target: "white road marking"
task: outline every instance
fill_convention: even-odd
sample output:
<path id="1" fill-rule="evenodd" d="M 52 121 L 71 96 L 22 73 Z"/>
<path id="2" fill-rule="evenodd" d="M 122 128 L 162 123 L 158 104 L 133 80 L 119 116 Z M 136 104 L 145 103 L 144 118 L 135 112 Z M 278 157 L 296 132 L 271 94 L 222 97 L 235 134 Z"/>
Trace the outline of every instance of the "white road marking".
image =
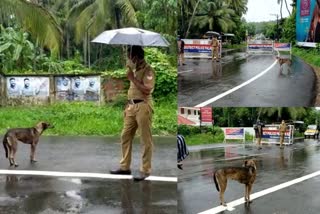
<path id="1" fill-rule="evenodd" d="M 293 180 L 286 182 L 283 183 L 255 193 L 250 195 L 250 199 L 252 200 L 263 196 L 274 192 L 293 185 L 304 181 L 320 175 L 320 171 L 316 171 L 316 172 L 309 174 Z M 243 196 L 242 198 L 235 200 L 229 203 L 227 203 L 227 207 L 223 206 L 218 206 L 209 210 L 198 213 L 199 214 L 211 214 L 220 213 L 220 212 L 234 208 L 234 207 L 245 203 L 244 198 Z"/>
<path id="2" fill-rule="evenodd" d="M 115 179 L 133 179 L 133 175 L 116 175 L 110 174 L 96 173 L 76 172 L 67 172 L 47 171 L 42 171 L 22 170 L 0 170 L 0 174 L 5 175 L 31 175 L 44 176 L 63 177 L 84 178 L 94 178 Z M 177 177 L 168 177 L 154 176 L 150 176 L 146 178 L 146 180 L 153 181 L 176 182 L 178 181 Z"/>
<path id="3" fill-rule="evenodd" d="M 273 64 L 263 71 L 257 75 L 243 83 L 225 92 L 218 95 L 217 96 L 210 99 L 195 106 L 196 107 L 203 107 L 208 105 L 228 95 L 232 93 L 249 84 L 262 76 L 272 69 L 277 63 L 277 60 L 275 60 Z M 279 52 L 278 55 L 279 57 Z"/>

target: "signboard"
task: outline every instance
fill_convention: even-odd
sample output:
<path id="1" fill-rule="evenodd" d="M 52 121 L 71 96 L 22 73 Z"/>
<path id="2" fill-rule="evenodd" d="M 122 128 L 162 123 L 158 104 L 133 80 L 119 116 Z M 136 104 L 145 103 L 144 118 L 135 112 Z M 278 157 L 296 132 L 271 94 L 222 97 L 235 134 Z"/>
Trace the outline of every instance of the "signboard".
<path id="1" fill-rule="evenodd" d="M 244 128 L 226 128 L 225 127 L 224 132 L 225 137 L 224 142 L 229 139 L 234 140 L 243 140 L 244 143 L 245 141 L 245 132 Z"/>
<path id="2" fill-rule="evenodd" d="M 277 144 L 281 143 L 280 142 L 280 134 L 279 129 L 280 125 L 265 125 L 267 126 L 263 127 L 262 143 Z M 285 134 L 284 144 L 286 145 L 288 144 L 292 144 L 293 142 L 294 126 L 292 125 L 288 125 Z"/>
<path id="3" fill-rule="evenodd" d="M 28 76 L 23 77 L 19 76 L 20 77 L 7 77 L 7 96 L 10 97 L 20 97 L 18 96 L 27 97 L 38 97 L 45 98 L 49 96 L 49 78 L 47 77 L 26 77 Z"/>
<path id="4" fill-rule="evenodd" d="M 201 119 L 201 123 L 211 123 L 213 122 L 212 113 L 212 108 L 210 107 L 201 107 L 200 109 Z"/>
<path id="5" fill-rule="evenodd" d="M 185 43 L 184 49 L 185 55 L 184 53 L 185 58 L 212 58 L 212 48 L 210 44 L 211 40 L 207 39 L 183 39 L 183 40 Z M 219 42 L 219 56 L 221 59 L 221 49 L 222 49 L 220 40 L 218 40 Z"/>
<path id="6" fill-rule="evenodd" d="M 274 50 L 277 51 L 291 51 L 291 43 L 274 43 Z"/>
<path id="7" fill-rule="evenodd" d="M 320 1 L 314 0 L 297 0 L 296 26 L 296 36 L 297 44 L 301 46 L 316 47 L 316 43 L 320 43 L 320 22 L 318 21 L 320 17 Z"/>
<path id="8" fill-rule="evenodd" d="M 272 53 L 273 51 L 273 43 L 265 44 L 260 44 L 248 43 L 247 46 L 247 52 L 268 52 Z"/>

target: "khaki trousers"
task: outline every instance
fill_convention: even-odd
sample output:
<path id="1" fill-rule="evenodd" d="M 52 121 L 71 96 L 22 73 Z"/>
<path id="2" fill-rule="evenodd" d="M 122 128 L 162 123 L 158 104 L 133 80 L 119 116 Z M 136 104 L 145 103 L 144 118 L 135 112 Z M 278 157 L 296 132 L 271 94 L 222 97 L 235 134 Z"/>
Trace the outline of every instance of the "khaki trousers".
<path id="1" fill-rule="evenodd" d="M 217 57 L 218 59 L 218 47 L 213 47 L 212 50 L 212 60 L 216 59 Z"/>
<path id="2" fill-rule="evenodd" d="M 135 134 L 138 128 L 140 132 L 140 139 L 142 146 L 142 164 L 139 171 L 146 173 L 151 173 L 151 164 L 153 148 L 152 136 L 151 132 L 152 124 L 152 109 L 151 105 L 146 102 L 139 102 L 141 103 L 127 105 L 124 116 L 124 127 L 122 131 L 121 138 L 122 158 L 120 162 L 120 166 L 122 170 L 130 170 L 132 151 L 132 145 Z"/>
<path id="3" fill-rule="evenodd" d="M 285 134 L 286 133 L 281 133 L 280 131 L 280 146 L 282 146 L 284 142 Z"/>

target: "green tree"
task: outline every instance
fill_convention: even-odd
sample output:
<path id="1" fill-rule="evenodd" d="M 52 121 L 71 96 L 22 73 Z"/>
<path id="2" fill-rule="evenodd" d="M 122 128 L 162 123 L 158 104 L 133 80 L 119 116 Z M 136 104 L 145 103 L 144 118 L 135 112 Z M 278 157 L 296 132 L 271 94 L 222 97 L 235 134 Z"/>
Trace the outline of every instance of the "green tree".
<path id="1" fill-rule="evenodd" d="M 14 24 L 18 23 L 25 31 L 29 32 L 33 40 L 37 42 L 41 47 L 49 49 L 54 56 L 59 56 L 62 42 L 63 40 L 62 31 L 53 14 L 41 6 L 31 2 L 24 0 L 0 0 L 0 22 L 6 25 Z"/>
<path id="2" fill-rule="evenodd" d="M 2 66 L 2 71 L 5 72 L 13 70 L 31 69 L 35 58 L 35 48 L 32 42 L 28 40 L 28 33 L 23 32 L 14 30 L 13 28 L 9 27 L 5 29 L 1 26 L 1 30 L 0 39 L 0 56 L 3 61 Z"/>
<path id="3" fill-rule="evenodd" d="M 287 18 L 286 19 L 283 26 L 282 36 L 282 40 L 285 42 L 290 42 L 295 43 L 296 37 L 296 22 L 295 15 L 296 17 L 296 12 L 297 11 L 293 10 L 293 13 Z"/>
<path id="4" fill-rule="evenodd" d="M 235 23 L 233 19 L 235 15 L 235 11 L 229 7 L 229 3 L 228 5 L 224 0 L 217 0 L 215 1 L 207 0 L 202 2 L 199 7 L 199 11 L 196 15 L 194 25 L 196 25 L 200 27 L 201 28 L 205 27 L 209 30 L 211 30 L 227 32 L 231 30 L 235 27 Z"/>

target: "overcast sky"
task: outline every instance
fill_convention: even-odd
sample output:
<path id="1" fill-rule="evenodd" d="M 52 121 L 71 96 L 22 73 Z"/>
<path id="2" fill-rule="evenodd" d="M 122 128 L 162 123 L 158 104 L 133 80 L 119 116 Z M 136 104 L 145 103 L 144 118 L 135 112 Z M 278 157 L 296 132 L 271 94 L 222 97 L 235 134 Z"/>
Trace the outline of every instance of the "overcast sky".
<path id="1" fill-rule="evenodd" d="M 276 17 L 269 14 L 278 14 L 280 19 L 280 5 L 277 4 L 277 0 L 248 0 L 248 6 L 247 4 L 248 10 L 246 15 L 244 16 L 247 22 L 258 22 L 263 21 L 276 20 Z M 286 8 L 285 3 L 283 3 L 282 13 L 283 17 L 287 17 L 289 15 Z M 291 0 L 287 0 L 289 9 L 291 12 L 292 8 L 290 5 L 292 2 Z"/>

